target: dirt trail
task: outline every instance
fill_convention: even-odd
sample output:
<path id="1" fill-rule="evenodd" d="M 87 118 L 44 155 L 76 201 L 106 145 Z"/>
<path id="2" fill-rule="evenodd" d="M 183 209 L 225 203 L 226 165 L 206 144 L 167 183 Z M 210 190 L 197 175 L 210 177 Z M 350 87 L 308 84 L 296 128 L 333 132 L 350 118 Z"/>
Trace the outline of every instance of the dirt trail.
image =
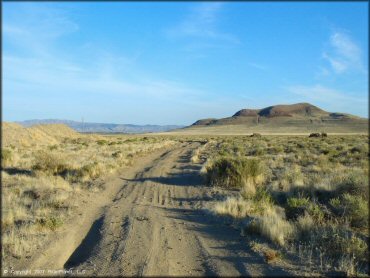
<path id="1" fill-rule="evenodd" d="M 261 256 L 249 249 L 237 231 L 225 225 L 215 217 L 211 217 L 202 209 L 207 202 L 216 198 L 217 194 L 209 188 L 203 186 L 199 173 L 201 166 L 190 162 L 192 151 L 201 144 L 187 142 L 179 146 L 157 152 L 141 159 L 140 163 L 108 182 L 105 192 L 81 209 L 81 218 L 70 222 L 66 227 L 31 265 L 32 268 L 73 269 L 74 273 L 85 271 L 85 275 L 128 276 L 178 275 L 185 276 L 202 276 L 206 275 L 233 276 L 240 275 L 266 276 L 275 275 L 284 276 L 289 274 L 286 270 L 267 264 Z"/>

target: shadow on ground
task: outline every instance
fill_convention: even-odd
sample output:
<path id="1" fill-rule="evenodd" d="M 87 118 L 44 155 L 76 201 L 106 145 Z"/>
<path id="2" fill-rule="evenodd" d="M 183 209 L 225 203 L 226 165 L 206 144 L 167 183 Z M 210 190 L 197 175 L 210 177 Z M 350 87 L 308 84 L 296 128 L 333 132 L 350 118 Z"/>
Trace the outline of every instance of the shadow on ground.
<path id="1" fill-rule="evenodd" d="M 203 184 L 203 178 L 199 173 L 187 172 L 182 172 L 180 173 L 175 173 L 166 175 L 168 176 L 162 177 L 144 177 L 132 179 L 122 178 L 121 179 L 126 181 L 135 182 L 152 182 L 169 185 L 180 186 L 194 186 L 199 185 L 199 186 Z"/>
<path id="2" fill-rule="evenodd" d="M 9 167 L 7 168 L 2 168 L 3 171 L 10 175 L 25 175 L 30 176 L 32 175 L 32 171 L 30 170 L 18 168 L 13 167 Z"/>
<path id="3" fill-rule="evenodd" d="M 216 255 L 208 254 L 213 259 L 227 261 L 231 263 L 239 272 L 243 276 L 250 276 L 251 274 L 248 270 L 248 266 L 257 269 L 263 270 L 262 276 L 279 276 L 283 277 L 288 276 L 292 276 L 292 274 L 277 266 L 269 265 L 262 256 L 251 249 L 245 241 L 244 237 L 240 236 L 239 231 L 234 228 L 230 227 L 230 224 L 224 223 L 220 218 L 211 215 L 202 210 L 169 208 L 160 208 L 169 213 L 169 217 L 185 222 L 189 225 L 185 225 L 186 229 L 195 231 L 203 237 L 210 238 L 212 239 L 213 246 L 208 246 L 209 249 L 213 249 L 216 251 L 211 253 L 223 253 L 222 251 L 225 250 L 227 255 Z M 217 252 L 216 250 L 220 250 L 221 252 Z"/>
<path id="4" fill-rule="evenodd" d="M 64 269 L 69 269 L 77 266 L 88 259 L 90 256 L 94 248 L 101 239 L 102 235 L 101 236 L 100 229 L 102 228 L 104 220 L 104 217 L 101 217 L 94 222 L 86 236 L 79 246 L 78 246 L 69 258 L 64 265 Z"/>

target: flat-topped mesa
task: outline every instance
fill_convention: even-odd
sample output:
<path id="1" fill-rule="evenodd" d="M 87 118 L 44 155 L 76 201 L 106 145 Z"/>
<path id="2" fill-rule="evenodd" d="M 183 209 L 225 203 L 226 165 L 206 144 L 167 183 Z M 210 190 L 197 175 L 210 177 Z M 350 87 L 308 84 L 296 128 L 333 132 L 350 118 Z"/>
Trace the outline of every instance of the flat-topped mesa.
<path id="1" fill-rule="evenodd" d="M 287 114 L 293 116 L 293 115 L 310 116 L 322 115 L 326 115 L 329 113 L 315 106 L 308 103 L 297 103 L 299 104 L 285 105 L 277 105 L 272 107 L 270 114 L 271 116 L 276 115 L 280 114 L 278 113 Z M 263 111 L 261 111 L 262 115 Z"/>
<path id="2" fill-rule="evenodd" d="M 243 109 L 234 114 L 233 117 L 245 117 L 252 116 L 273 117 L 277 117 L 281 116 L 286 117 L 293 117 L 294 115 L 309 116 L 328 114 L 328 113 L 321 109 L 315 106 L 308 103 L 296 103 L 298 104 L 286 105 L 279 105 L 271 106 L 261 109 Z"/>

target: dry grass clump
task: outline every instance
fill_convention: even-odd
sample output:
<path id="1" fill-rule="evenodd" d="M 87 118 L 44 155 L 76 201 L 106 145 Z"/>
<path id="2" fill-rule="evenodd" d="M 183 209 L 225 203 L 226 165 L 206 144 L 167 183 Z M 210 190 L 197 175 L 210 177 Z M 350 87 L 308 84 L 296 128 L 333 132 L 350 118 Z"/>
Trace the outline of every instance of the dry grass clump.
<path id="1" fill-rule="evenodd" d="M 106 170 L 102 163 L 97 162 L 93 162 L 83 166 L 77 170 L 75 171 L 73 178 L 78 181 L 85 182 L 89 180 L 93 180 L 103 175 L 104 171 Z"/>
<path id="2" fill-rule="evenodd" d="M 271 207 L 265 210 L 261 216 L 256 217 L 249 223 L 244 228 L 247 232 L 252 233 L 256 233 L 265 237 L 275 243 L 281 246 L 285 245 L 288 239 L 294 235 L 294 226 L 290 222 L 285 220 L 284 214 L 278 212 L 277 208 Z"/>
<path id="3" fill-rule="evenodd" d="M 11 150 L 9 149 L 1 149 L 1 159 L 2 165 L 0 166 L 5 167 L 6 167 L 10 166 L 13 159 L 13 154 Z"/>
<path id="4" fill-rule="evenodd" d="M 251 184 L 249 184 L 247 190 L 243 189 L 240 197 L 235 197 L 229 198 L 222 202 L 216 203 L 213 209 L 213 212 L 220 215 L 226 215 L 238 219 L 243 219 L 243 232 L 258 234 L 263 236 L 275 243 L 279 245 L 284 246 L 286 242 L 287 238 L 291 237 L 294 231 L 294 227 L 292 224 L 285 220 L 285 216 L 284 211 L 274 205 L 272 197 L 265 188 L 261 186 L 254 190 L 250 190 Z"/>
<path id="5" fill-rule="evenodd" d="M 243 218 L 253 214 L 255 210 L 255 208 L 252 203 L 248 202 L 247 202 L 242 198 L 228 197 L 225 201 L 221 202 L 215 204 L 213 210 L 216 214 L 230 216 L 234 218 Z"/>
<path id="6" fill-rule="evenodd" d="M 192 163 L 201 163 L 204 159 L 205 154 L 206 150 L 210 145 L 214 144 L 215 141 L 210 138 L 209 138 L 205 140 L 198 140 L 196 141 L 202 144 L 198 147 L 199 148 L 194 149 L 191 155 L 191 159 L 190 159 Z"/>
<path id="7" fill-rule="evenodd" d="M 270 263 L 274 261 L 279 258 L 279 254 L 280 255 L 276 250 L 269 249 L 271 250 L 267 250 L 264 252 L 264 256 L 267 263 Z"/>
<path id="8" fill-rule="evenodd" d="M 213 209 L 213 212 L 219 215 L 223 215 L 230 216 L 237 219 L 244 219 L 242 226 L 243 234 L 248 233 L 258 234 L 263 236 L 275 243 L 282 246 L 285 245 L 287 238 L 291 237 L 294 231 L 294 227 L 292 224 L 285 220 L 284 212 L 267 201 L 259 203 L 257 198 L 252 199 L 238 198 L 232 197 L 216 204 Z"/>
<path id="9" fill-rule="evenodd" d="M 191 162 L 194 163 L 199 163 L 200 161 L 200 155 L 202 150 L 200 146 L 199 148 L 195 149 L 192 154 L 191 158 Z"/>
<path id="10" fill-rule="evenodd" d="M 60 153 L 59 155 L 44 151 L 45 150 L 40 150 L 34 154 L 34 163 L 32 167 L 32 170 L 45 173 L 46 174 L 56 175 L 60 175 L 65 174 L 68 169 L 68 167 L 67 163 Z"/>
<path id="11" fill-rule="evenodd" d="M 271 263 L 282 258 L 281 253 L 276 250 L 271 248 L 268 244 L 262 243 L 255 240 L 251 240 L 249 244 L 252 250 L 257 253 L 264 257 L 267 263 Z"/>
<path id="12" fill-rule="evenodd" d="M 279 187 L 284 191 L 290 191 L 292 187 L 299 186 L 303 186 L 304 182 L 304 176 L 302 172 L 301 167 L 298 165 L 293 165 L 293 166 L 289 168 L 285 168 L 283 172 L 279 181 L 280 183 Z"/>
<path id="13" fill-rule="evenodd" d="M 242 226 L 243 234 L 248 233 L 261 235 L 273 242 L 279 245 L 284 246 L 288 238 L 291 237 L 294 231 L 294 226 L 285 220 L 285 215 L 283 210 L 273 204 L 272 198 L 267 191 L 260 187 L 256 191 L 255 195 L 251 196 L 250 194 L 237 198 L 230 198 L 223 202 L 215 204 L 214 210 L 215 214 L 228 215 L 232 217 L 241 219 L 244 218 Z"/>

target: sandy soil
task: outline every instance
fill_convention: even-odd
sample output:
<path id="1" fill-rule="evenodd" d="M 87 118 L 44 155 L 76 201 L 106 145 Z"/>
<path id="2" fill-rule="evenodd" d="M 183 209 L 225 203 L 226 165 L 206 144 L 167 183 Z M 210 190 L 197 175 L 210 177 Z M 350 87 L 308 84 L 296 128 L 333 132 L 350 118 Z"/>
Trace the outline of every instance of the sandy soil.
<path id="1" fill-rule="evenodd" d="M 192 276 L 233 276 L 240 275 L 264 276 L 297 274 L 292 267 L 267 264 L 262 257 L 250 249 L 236 229 L 226 225 L 218 218 L 207 214 L 203 207 L 220 197 L 218 191 L 202 185 L 202 181 L 199 172 L 201 165 L 191 163 L 190 159 L 193 149 L 199 147 L 200 143 L 187 142 L 167 149 L 163 149 L 141 158 L 132 166 L 104 183 L 105 190 L 80 197 L 80 205 L 77 209 L 78 217 L 74 217 L 59 231 L 55 233 L 43 250 L 39 250 L 38 255 L 27 261 L 18 262 L 18 267 L 25 269 L 62 270 L 70 270 L 70 274 L 75 274 L 114 276 L 151 276 L 156 275 L 167 276 L 171 275 Z"/>

